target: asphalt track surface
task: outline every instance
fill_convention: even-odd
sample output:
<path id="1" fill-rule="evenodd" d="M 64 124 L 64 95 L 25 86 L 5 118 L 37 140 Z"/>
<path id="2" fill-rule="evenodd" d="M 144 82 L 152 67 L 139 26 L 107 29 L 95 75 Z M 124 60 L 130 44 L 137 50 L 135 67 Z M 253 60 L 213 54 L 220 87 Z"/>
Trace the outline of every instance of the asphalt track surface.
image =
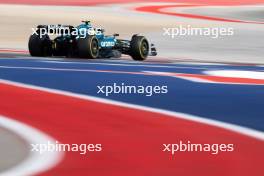
<path id="1" fill-rule="evenodd" d="M 221 50 L 221 42 L 214 48 L 209 48 L 207 53 L 201 54 L 203 47 L 198 48 L 184 54 L 178 53 L 175 44 L 173 49 L 167 46 L 176 41 L 163 42 L 161 37 L 156 38 L 161 44 L 161 56 L 151 58 L 144 62 L 136 62 L 126 57 L 119 59 L 99 59 L 93 60 L 54 58 L 38 58 L 30 57 L 25 49 L 24 39 L 20 33 L 16 39 L 9 41 L 5 38 L 1 41 L 0 58 L 0 114 L 1 150 L 0 175 L 131 175 L 151 175 L 155 176 L 166 175 L 214 175 L 243 176 L 250 175 L 263 176 L 264 136 L 263 104 L 264 94 L 264 73 L 263 58 L 260 38 L 262 30 L 261 18 L 255 13 L 242 19 L 243 15 L 231 14 L 221 15 L 222 11 L 210 11 L 202 12 L 197 7 L 195 11 L 183 9 L 184 13 L 188 12 L 189 16 L 182 21 L 193 23 L 197 20 L 207 24 L 214 25 L 218 24 L 237 27 L 241 32 L 232 42 Z M 66 144 L 101 143 L 103 147 L 103 152 L 90 152 L 84 156 L 74 152 L 58 152 L 41 154 L 30 152 L 28 148 L 30 143 L 40 143 L 48 140 L 60 142 Z M 225 144 L 232 143 L 235 147 L 234 152 L 225 152 L 215 155 L 205 152 L 180 152 L 173 156 L 163 151 L 162 144 L 176 143 L 180 140 L 194 143 Z M 141 94 L 112 94 L 108 96 L 98 93 L 98 86 L 113 85 L 113 83 L 138 86 L 168 86 L 168 94 L 155 94 L 149 97 Z M 181 19 L 177 9 L 175 14 L 174 4 L 170 6 L 170 14 L 160 10 L 160 4 L 150 4 L 143 5 L 133 13 L 131 19 L 137 19 L 137 13 L 148 13 L 143 17 L 154 15 L 159 22 L 165 14 L 168 23 Z M 41 5 L 95 5 L 96 3 L 60 1 L 55 4 L 48 1 L 19 1 L 20 4 L 33 4 L 37 6 L 22 6 L 28 10 L 37 8 Z M 230 5 L 233 9 L 233 5 L 254 4 L 250 11 L 262 11 L 255 7 L 262 2 L 243 1 L 239 2 L 215 1 L 204 5 Z M 154 38 L 159 35 L 160 26 L 153 25 L 152 22 L 146 22 L 145 34 L 151 28 L 157 29 L 148 34 Z M 250 39 L 256 43 L 248 43 L 242 46 L 237 44 L 240 37 L 250 37 L 254 33 L 255 38 Z M 202 46 L 212 45 L 212 40 L 204 40 L 192 38 L 195 43 L 201 41 Z M 129 27 L 124 27 L 120 29 L 125 35 L 131 33 Z M 26 26 L 32 25 L 32 19 L 24 18 L 28 20 Z M 117 9 L 124 6 L 115 1 Z M 218 54 L 229 48 L 226 54 Z M 9 24 L 2 18 L 3 24 Z M 188 42 L 181 47 L 188 47 Z M 243 51 L 242 47 L 249 47 Z M 4 7 L 14 8 L 9 5 Z M 130 13 L 124 10 L 124 14 Z M 52 14 L 54 9 L 49 10 Z"/>

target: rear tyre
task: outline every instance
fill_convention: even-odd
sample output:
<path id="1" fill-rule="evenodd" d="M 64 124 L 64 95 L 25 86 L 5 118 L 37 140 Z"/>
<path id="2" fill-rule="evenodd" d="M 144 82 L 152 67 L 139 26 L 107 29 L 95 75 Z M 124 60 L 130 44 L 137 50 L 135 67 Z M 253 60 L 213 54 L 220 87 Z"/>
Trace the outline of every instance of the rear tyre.
<path id="1" fill-rule="evenodd" d="M 134 35 L 131 40 L 130 45 L 130 53 L 131 57 L 135 60 L 142 61 L 146 59 L 148 55 L 149 51 L 149 44 L 147 40 L 144 36 L 140 36 Z"/>
<path id="2" fill-rule="evenodd" d="M 84 38 L 79 38 L 78 42 L 77 40 L 77 45 L 79 56 L 82 58 L 94 59 L 98 57 L 99 55 L 99 42 L 96 36 L 91 36 L 89 35 Z"/>
<path id="3" fill-rule="evenodd" d="M 30 36 L 28 44 L 29 51 L 31 56 L 38 57 L 47 57 L 52 56 L 52 43 L 48 35 L 46 35 L 40 38 L 40 36 L 36 34 L 34 34 Z"/>

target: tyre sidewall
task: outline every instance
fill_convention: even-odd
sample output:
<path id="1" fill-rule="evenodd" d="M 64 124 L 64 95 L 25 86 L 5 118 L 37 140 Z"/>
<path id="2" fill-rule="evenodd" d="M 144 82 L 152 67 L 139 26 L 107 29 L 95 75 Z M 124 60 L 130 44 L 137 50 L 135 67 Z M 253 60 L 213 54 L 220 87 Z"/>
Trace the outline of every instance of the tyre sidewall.
<path id="1" fill-rule="evenodd" d="M 77 42 L 78 52 L 80 57 L 85 58 L 94 59 L 98 57 L 99 55 L 99 42 L 96 36 L 89 35 L 84 38 L 79 38 Z M 94 53 L 93 52 L 93 42 L 96 42 L 97 44 L 97 50 L 96 54 Z"/>
<path id="2" fill-rule="evenodd" d="M 147 40 L 144 36 L 133 36 L 131 41 L 130 44 L 131 45 L 130 52 L 131 57 L 135 60 L 145 60 L 147 58 L 149 50 L 149 44 Z M 148 50 L 147 54 L 143 54 L 141 48 L 141 47 L 144 42 L 146 42 L 147 46 L 147 50 Z"/>
<path id="3" fill-rule="evenodd" d="M 34 34 L 30 36 L 28 44 L 29 51 L 31 56 L 42 57 L 52 56 L 52 43 L 48 35 L 46 35 L 41 38 L 40 39 L 39 35 Z"/>

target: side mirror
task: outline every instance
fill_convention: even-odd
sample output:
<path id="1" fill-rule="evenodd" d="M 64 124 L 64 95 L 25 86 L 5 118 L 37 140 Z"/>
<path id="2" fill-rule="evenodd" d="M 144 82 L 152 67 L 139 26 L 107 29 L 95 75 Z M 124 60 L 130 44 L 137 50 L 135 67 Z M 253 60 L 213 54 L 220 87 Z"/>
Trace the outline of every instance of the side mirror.
<path id="1" fill-rule="evenodd" d="M 113 34 L 114 37 L 116 37 L 120 35 L 116 33 L 117 34 Z"/>

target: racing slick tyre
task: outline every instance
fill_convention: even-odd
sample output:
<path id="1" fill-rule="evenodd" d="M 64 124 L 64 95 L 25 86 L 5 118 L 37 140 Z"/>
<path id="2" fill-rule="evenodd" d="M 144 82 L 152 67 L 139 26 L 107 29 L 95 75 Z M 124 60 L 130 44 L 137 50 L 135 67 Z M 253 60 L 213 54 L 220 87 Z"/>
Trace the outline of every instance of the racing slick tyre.
<path id="1" fill-rule="evenodd" d="M 77 40 L 77 45 L 79 56 L 83 58 L 94 59 L 98 57 L 99 55 L 99 42 L 96 36 L 89 35 L 84 38 L 79 38 L 78 42 Z"/>
<path id="2" fill-rule="evenodd" d="M 149 51 L 149 44 L 147 40 L 144 36 L 140 36 L 134 35 L 131 40 L 130 45 L 130 53 L 131 57 L 135 60 L 141 61 L 146 59 L 148 55 Z"/>
<path id="3" fill-rule="evenodd" d="M 42 37 L 38 36 L 40 35 L 34 34 L 30 36 L 28 44 L 29 51 L 31 56 L 40 57 L 45 57 L 52 56 L 52 42 L 47 34 Z"/>

